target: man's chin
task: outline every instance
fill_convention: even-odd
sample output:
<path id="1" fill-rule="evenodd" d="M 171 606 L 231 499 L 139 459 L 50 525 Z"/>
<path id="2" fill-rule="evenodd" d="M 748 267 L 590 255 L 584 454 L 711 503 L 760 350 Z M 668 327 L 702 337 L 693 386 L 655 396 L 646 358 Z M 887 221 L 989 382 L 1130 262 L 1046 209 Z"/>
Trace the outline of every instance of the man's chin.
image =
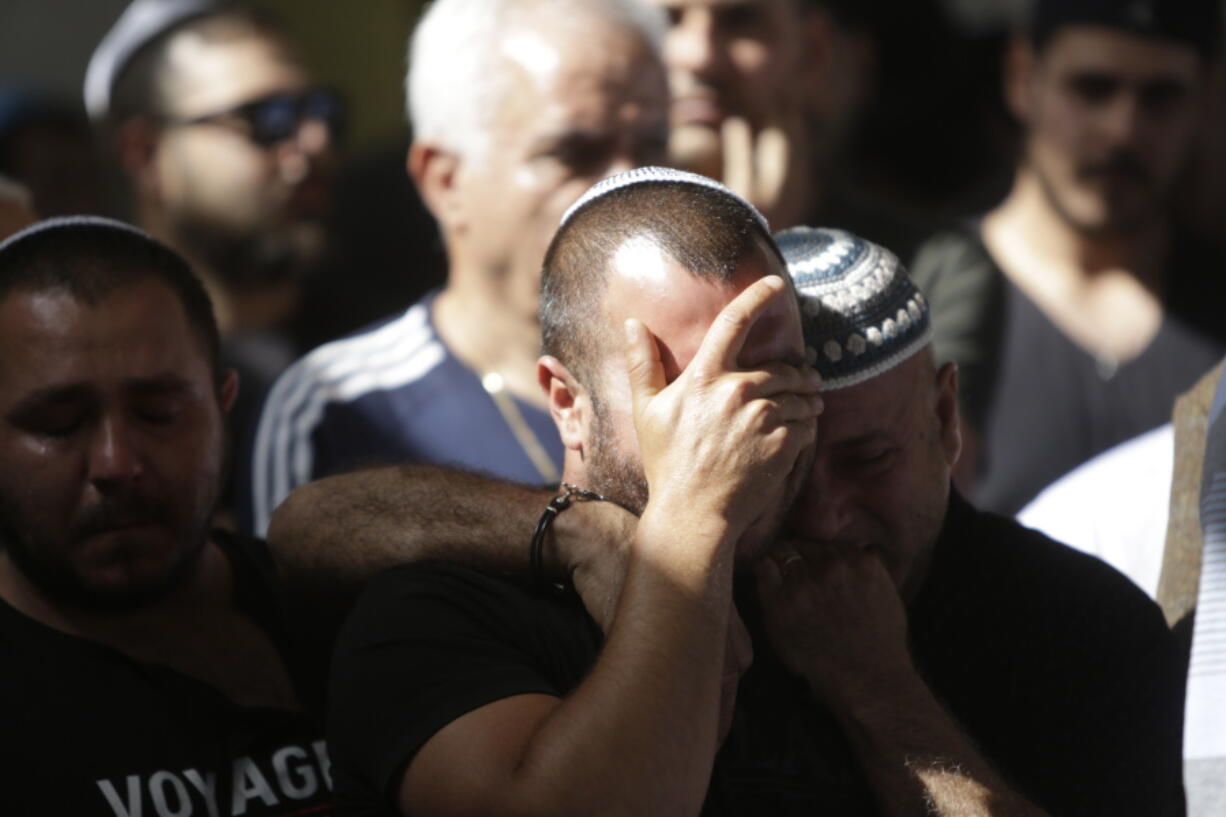
<path id="1" fill-rule="evenodd" d="M 79 553 L 80 560 L 73 564 L 49 564 L 23 559 L 10 548 L 15 564 L 42 593 L 54 601 L 71 607 L 103 613 L 123 613 L 154 603 L 181 588 L 196 571 L 204 542 L 188 551 L 165 550 L 136 552 L 125 551 L 125 545 L 136 544 L 129 538 L 112 541 L 115 534 L 105 534 L 83 544 L 94 547 L 92 552 Z"/>
<path id="2" fill-rule="evenodd" d="M 58 595 L 65 601 L 79 607 L 99 612 L 120 613 L 138 609 L 163 599 L 182 587 L 193 574 L 199 560 L 193 557 L 179 559 L 170 564 L 133 564 L 113 565 L 102 569 L 87 571 L 72 578 L 57 589 Z"/>

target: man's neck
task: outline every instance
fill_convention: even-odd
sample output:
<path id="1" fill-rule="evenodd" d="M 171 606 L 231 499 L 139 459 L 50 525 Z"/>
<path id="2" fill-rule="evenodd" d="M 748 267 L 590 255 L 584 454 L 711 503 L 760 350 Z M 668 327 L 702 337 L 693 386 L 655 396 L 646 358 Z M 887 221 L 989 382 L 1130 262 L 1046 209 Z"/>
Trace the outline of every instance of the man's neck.
<path id="1" fill-rule="evenodd" d="M 984 220 L 984 235 L 989 242 L 1008 243 L 1010 250 L 1006 255 L 1005 272 L 1024 274 L 1034 269 L 1042 269 L 1065 276 L 1091 280 L 1098 276 L 1121 272 L 1130 275 L 1151 290 L 1161 293 L 1165 270 L 1163 262 L 1169 238 L 1169 228 L 1164 220 L 1157 218 L 1126 232 L 1092 232 L 1077 228 L 1052 205 L 1035 174 L 1022 167 L 1009 194 Z"/>
<path id="2" fill-rule="evenodd" d="M 51 628 L 72 635 L 105 644 L 126 653 L 133 654 L 143 651 L 141 645 L 166 637 L 182 638 L 182 621 L 227 605 L 232 594 L 232 574 L 227 558 L 216 545 L 210 542 L 205 545 L 190 572 L 181 584 L 163 596 L 133 609 L 115 611 L 99 609 L 66 601 L 45 591 L 12 561 L 6 552 L 0 552 L 0 596 L 17 610 Z"/>
<path id="3" fill-rule="evenodd" d="M 276 328 L 287 322 L 293 315 L 301 300 L 301 285 L 296 279 L 288 279 L 244 290 L 227 285 L 225 276 L 204 253 L 198 252 L 176 232 L 165 213 L 150 204 L 141 204 L 139 219 L 141 228 L 185 257 L 206 288 L 212 302 L 220 333 L 224 337 L 236 332 Z"/>
<path id="4" fill-rule="evenodd" d="M 536 362 L 539 356 L 540 332 L 535 316 L 522 315 L 493 295 L 489 287 L 449 285 L 440 293 L 433 306 L 433 320 L 440 335 L 450 351 L 481 378 L 497 374 L 506 390 L 523 401 L 543 407 L 545 402 L 536 378 Z"/>
<path id="5" fill-rule="evenodd" d="M 205 545 L 189 578 L 165 596 L 130 611 L 104 612 L 62 602 L 46 594 L 0 551 L 0 596 L 17 610 L 50 628 L 112 648 L 136 661 L 169 668 L 212 686 L 238 705 L 294 710 L 300 704 L 282 658 L 265 630 L 237 605 L 232 564 L 220 547 L 211 541 Z"/>
<path id="6" fill-rule="evenodd" d="M 1091 354 L 1105 360 L 1124 362 L 1134 359 L 1149 345 L 1162 323 L 1169 227 L 1160 221 L 1127 234 L 1091 234 L 1074 227 L 1051 205 L 1034 175 L 1022 169 L 1009 196 L 983 219 L 982 236 L 987 249 L 1004 274 L 1071 340 Z"/>

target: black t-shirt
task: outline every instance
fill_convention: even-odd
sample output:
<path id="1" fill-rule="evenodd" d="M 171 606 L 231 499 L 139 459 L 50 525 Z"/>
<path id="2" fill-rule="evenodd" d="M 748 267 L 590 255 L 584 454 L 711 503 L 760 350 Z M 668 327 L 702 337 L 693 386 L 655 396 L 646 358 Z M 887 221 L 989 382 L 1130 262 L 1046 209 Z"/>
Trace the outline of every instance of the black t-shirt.
<path id="1" fill-rule="evenodd" d="M 914 660 L 936 694 L 1007 781 L 1054 815 L 1167 815 L 1181 810 L 1180 753 L 1182 682 L 1175 645 L 1156 606 L 1111 568 L 1002 518 L 976 512 L 955 496 L 924 588 L 909 612 Z M 393 569 L 372 581 L 341 635 L 334 664 L 328 730 L 336 766 L 338 807 L 354 814 L 391 814 L 397 786 L 409 759 L 437 730 L 468 711 L 513 694 L 538 693 L 564 696 L 578 685 L 600 651 L 600 634 L 575 597 L 535 595 L 505 580 L 451 566 L 436 564 Z M 828 713 L 771 653 L 759 630 L 759 617 L 749 594 L 738 594 L 738 606 L 755 640 L 755 661 L 740 683 L 732 728 L 716 759 L 704 815 L 877 815 L 878 811 L 849 744 Z"/>
<path id="2" fill-rule="evenodd" d="M 6 817 L 33 815 L 184 817 L 323 815 L 331 812 L 331 770 L 320 717 L 312 714 L 237 705 L 213 687 L 169 668 L 140 662 L 109 647 L 47 627 L 0 600 L 0 767 L 3 771 L 0 810 Z M 317 700 L 318 689 L 301 675 L 282 620 L 268 555 L 263 543 L 217 531 L 212 538 L 226 553 L 234 572 L 234 589 L 239 605 L 268 633 L 290 669 L 300 700 Z"/>

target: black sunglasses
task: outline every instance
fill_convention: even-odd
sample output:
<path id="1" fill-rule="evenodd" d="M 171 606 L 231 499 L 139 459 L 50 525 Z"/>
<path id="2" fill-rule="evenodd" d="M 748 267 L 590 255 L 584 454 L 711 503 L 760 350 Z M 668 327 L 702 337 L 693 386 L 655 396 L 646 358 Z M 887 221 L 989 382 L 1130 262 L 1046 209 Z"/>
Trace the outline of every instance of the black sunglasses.
<path id="1" fill-rule="evenodd" d="M 299 93 L 275 94 L 224 110 L 185 119 L 166 119 L 168 124 L 183 126 L 217 122 L 221 123 L 230 120 L 243 123 L 250 139 L 260 146 L 271 146 L 294 137 L 304 121 L 320 121 L 327 127 L 333 140 L 339 139 L 343 134 L 345 122 L 345 102 L 338 93 L 329 89 L 317 89 Z"/>

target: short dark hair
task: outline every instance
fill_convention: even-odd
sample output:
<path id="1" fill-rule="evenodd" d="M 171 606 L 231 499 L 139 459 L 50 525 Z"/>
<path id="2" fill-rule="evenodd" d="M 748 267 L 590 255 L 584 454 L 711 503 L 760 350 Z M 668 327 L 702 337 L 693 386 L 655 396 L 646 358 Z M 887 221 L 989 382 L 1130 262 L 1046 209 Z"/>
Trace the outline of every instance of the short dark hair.
<path id="1" fill-rule="evenodd" d="M 1221 33 L 1221 0 L 1033 0 L 1026 34 L 1035 52 L 1043 52 L 1057 32 L 1068 26 L 1083 25 L 1103 26 L 1141 37 L 1154 38 L 1183 45 L 1196 51 L 1203 61 L 1209 62 L 1218 51 Z"/>
<path id="2" fill-rule="evenodd" d="M 14 292 L 62 291 L 91 306 L 99 304 L 116 290 L 152 279 L 164 283 L 180 301 L 192 330 L 200 340 L 216 385 L 221 383 L 220 337 L 211 301 L 202 283 L 182 257 L 143 232 L 120 222 L 94 216 L 73 216 L 49 219 L 32 225 L 0 243 L 0 303 Z"/>
<path id="3" fill-rule="evenodd" d="M 170 43 L 183 32 L 192 31 L 211 43 L 233 38 L 236 29 L 255 32 L 287 42 L 283 29 L 276 19 L 267 13 L 251 9 L 223 6 L 215 10 L 191 17 L 161 33 L 140 47 L 127 61 L 114 80 L 107 120 L 114 125 L 134 116 L 160 117 L 169 114 L 168 101 L 162 91 L 162 83 L 168 63 L 168 56 Z"/>
<path id="4" fill-rule="evenodd" d="M 780 253 L 756 213 L 742 200 L 721 189 L 687 182 L 655 180 L 633 183 L 590 200 L 569 216 L 554 236 L 544 259 L 540 305 L 540 320 L 543 352 L 560 360 L 584 385 L 595 386 L 593 365 L 601 353 L 601 316 L 608 269 L 616 250 L 629 238 L 646 238 L 698 278 L 719 282 L 730 282 L 742 262 L 764 246 L 783 263 Z"/>

